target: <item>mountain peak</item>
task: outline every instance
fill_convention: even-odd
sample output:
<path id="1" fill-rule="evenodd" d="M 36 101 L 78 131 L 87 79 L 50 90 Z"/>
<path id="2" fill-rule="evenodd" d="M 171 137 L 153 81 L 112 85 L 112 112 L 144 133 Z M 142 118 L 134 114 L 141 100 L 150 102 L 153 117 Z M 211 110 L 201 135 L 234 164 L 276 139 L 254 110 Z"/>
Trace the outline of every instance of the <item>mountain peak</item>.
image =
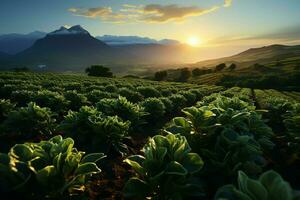
<path id="1" fill-rule="evenodd" d="M 67 27 L 63 26 L 61 28 L 50 33 L 47 35 L 62 35 L 77 34 L 88 34 L 90 33 L 79 25 L 75 25 L 70 28 L 65 28 Z"/>

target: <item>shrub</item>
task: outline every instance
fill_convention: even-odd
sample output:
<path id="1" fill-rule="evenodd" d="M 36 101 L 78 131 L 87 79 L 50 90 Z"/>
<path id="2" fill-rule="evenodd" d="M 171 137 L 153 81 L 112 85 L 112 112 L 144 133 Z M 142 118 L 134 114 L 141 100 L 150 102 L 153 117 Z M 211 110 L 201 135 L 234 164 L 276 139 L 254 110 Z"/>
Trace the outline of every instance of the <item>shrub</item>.
<path id="1" fill-rule="evenodd" d="M 159 71 L 154 74 L 154 79 L 158 81 L 161 81 L 166 79 L 168 75 L 167 71 Z"/>
<path id="2" fill-rule="evenodd" d="M 63 139 L 61 136 L 56 136 L 47 141 L 42 141 L 39 143 L 33 143 L 17 144 L 11 148 L 8 154 L 0 153 L 0 164 L 1 168 L 0 173 L 0 192 L 11 192 L 11 196 L 28 197 L 28 199 L 42 199 L 46 198 L 55 199 L 62 199 L 69 198 L 70 195 L 74 195 L 85 190 L 85 186 L 87 182 L 88 177 L 93 174 L 99 173 L 101 170 L 97 167 L 96 162 L 105 157 L 104 154 L 100 153 L 89 154 L 84 156 L 85 153 L 80 151 L 73 147 L 74 141 L 70 138 Z"/>
<path id="3" fill-rule="evenodd" d="M 85 72 L 89 75 L 87 76 L 91 76 L 106 77 L 113 77 L 113 73 L 111 72 L 109 68 L 103 66 L 97 65 L 93 65 L 90 67 L 86 68 Z"/>
<path id="4" fill-rule="evenodd" d="M 124 161 L 130 165 L 136 173 L 136 177 L 132 177 L 126 184 L 124 189 L 125 197 L 132 199 L 145 199 L 149 198 L 154 199 L 181 199 L 184 197 L 193 197 L 201 195 L 200 188 L 193 180 L 191 176 L 199 171 L 203 165 L 201 158 L 196 154 L 190 152 L 191 150 L 184 136 L 170 134 L 165 137 L 159 135 L 152 137 L 143 148 L 143 155 L 136 155 L 130 156 L 126 159 Z"/>

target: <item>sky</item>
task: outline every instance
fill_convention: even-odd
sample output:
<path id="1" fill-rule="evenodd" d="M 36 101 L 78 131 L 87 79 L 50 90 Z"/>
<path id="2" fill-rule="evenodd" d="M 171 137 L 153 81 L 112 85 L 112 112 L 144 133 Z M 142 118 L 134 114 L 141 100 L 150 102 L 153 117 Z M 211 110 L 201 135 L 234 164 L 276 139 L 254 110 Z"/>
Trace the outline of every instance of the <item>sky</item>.
<path id="1" fill-rule="evenodd" d="M 89 31 L 93 36 L 104 35 L 134 35 L 159 39 L 165 38 L 178 40 L 182 42 L 194 42 L 198 47 L 215 48 L 217 47 L 226 51 L 236 51 L 246 48 L 277 43 L 286 44 L 300 44 L 300 0 L 0 0 L 0 34 L 13 33 L 28 33 L 36 30 L 50 32 L 57 29 L 61 26 L 70 26 L 79 24 Z"/>

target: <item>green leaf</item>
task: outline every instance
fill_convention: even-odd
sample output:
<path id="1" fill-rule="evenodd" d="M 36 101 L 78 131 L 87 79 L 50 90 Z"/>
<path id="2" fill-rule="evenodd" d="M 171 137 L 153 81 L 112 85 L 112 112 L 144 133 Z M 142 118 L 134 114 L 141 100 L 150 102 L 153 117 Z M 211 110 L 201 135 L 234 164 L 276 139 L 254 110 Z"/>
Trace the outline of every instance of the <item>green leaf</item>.
<path id="1" fill-rule="evenodd" d="M 130 156 L 126 159 L 123 161 L 125 162 L 131 166 L 136 172 L 140 174 L 144 174 L 145 173 L 143 167 L 141 166 L 145 159 L 143 156 L 137 155 L 132 155 L 134 156 Z"/>
<path id="2" fill-rule="evenodd" d="M 181 164 L 175 161 L 173 161 L 169 163 L 166 168 L 165 173 L 167 174 L 171 174 L 184 176 L 187 175 L 188 172 L 187 171 Z"/>
<path id="3" fill-rule="evenodd" d="M 46 166 L 46 167 L 38 171 L 36 174 L 37 181 L 41 184 L 46 185 L 49 183 L 50 179 L 54 177 L 57 173 L 56 168 L 52 165 L 48 166 Z"/>
<path id="4" fill-rule="evenodd" d="M 283 180 L 281 176 L 279 174 L 272 170 L 271 170 L 267 172 L 266 172 L 262 175 L 261 176 L 259 180 L 260 180 L 267 190 L 269 194 L 269 198 L 276 200 L 284 199 L 289 200 L 291 200 L 293 195 L 292 194 L 292 190 L 289 184 Z"/>
<path id="5" fill-rule="evenodd" d="M 13 146 L 11 150 L 10 151 L 10 155 L 24 162 L 29 161 L 32 157 L 32 153 L 33 153 L 32 149 L 25 144 L 18 144 L 14 146 Z"/>
<path id="6" fill-rule="evenodd" d="M 146 199 L 147 196 L 149 192 L 150 188 L 147 184 L 147 183 L 137 178 L 131 178 L 125 185 L 124 190 L 124 194 L 125 198 L 136 199 Z"/>
<path id="7" fill-rule="evenodd" d="M 155 152 L 156 158 L 157 159 L 161 161 L 163 161 L 167 153 L 167 148 L 163 147 L 157 147 Z"/>
<path id="8" fill-rule="evenodd" d="M 169 146 L 168 139 L 167 141 L 166 137 L 159 135 L 157 135 L 153 137 L 153 139 L 155 142 L 156 146 L 161 147 L 167 147 Z"/>
<path id="9" fill-rule="evenodd" d="M 187 169 L 189 173 L 195 173 L 199 171 L 203 167 L 204 163 L 200 156 L 196 153 L 188 153 L 184 159 L 182 163 L 182 165 L 183 165 L 185 169 Z"/>
<path id="10" fill-rule="evenodd" d="M 93 174 L 101 172 L 101 169 L 99 168 L 98 167 L 95 163 L 83 163 L 85 164 L 80 164 L 76 170 L 75 171 L 75 175 L 82 175 Z"/>
<path id="11" fill-rule="evenodd" d="M 258 181 L 250 179 L 248 179 L 247 182 L 247 194 L 254 199 L 261 200 L 267 200 L 268 198 L 268 193 L 267 191 L 262 184 Z"/>
<path id="12" fill-rule="evenodd" d="M 58 143 L 62 142 L 63 139 L 61 135 L 58 135 L 54 137 L 49 140 L 51 142 L 55 143 L 56 144 L 60 144 Z"/>
<path id="13" fill-rule="evenodd" d="M 85 156 L 84 157 L 81 161 L 81 164 L 89 162 L 95 162 L 95 163 L 100 160 L 106 157 L 107 156 L 103 153 L 92 153 L 90 154 L 89 154 Z"/>

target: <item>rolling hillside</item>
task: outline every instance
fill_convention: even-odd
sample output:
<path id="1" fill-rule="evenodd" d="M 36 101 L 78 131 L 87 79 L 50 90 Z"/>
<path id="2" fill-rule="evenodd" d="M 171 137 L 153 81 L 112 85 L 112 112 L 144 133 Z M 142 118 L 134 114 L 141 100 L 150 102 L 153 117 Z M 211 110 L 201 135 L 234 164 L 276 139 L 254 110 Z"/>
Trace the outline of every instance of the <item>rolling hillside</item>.
<path id="1" fill-rule="evenodd" d="M 196 63 L 191 66 L 196 67 L 215 67 L 217 64 L 224 63 L 228 64 L 235 63 L 240 67 L 247 67 L 256 63 L 265 64 L 279 60 L 282 60 L 295 58 L 299 57 L 300 60 L 300 45 L 295 46 L 275 45 L 269 45 L 271 46 L 267 46 L 258 48 L 253 48 L 232 56 L 228 57 L 210 60 L 203 61 Z"/>

